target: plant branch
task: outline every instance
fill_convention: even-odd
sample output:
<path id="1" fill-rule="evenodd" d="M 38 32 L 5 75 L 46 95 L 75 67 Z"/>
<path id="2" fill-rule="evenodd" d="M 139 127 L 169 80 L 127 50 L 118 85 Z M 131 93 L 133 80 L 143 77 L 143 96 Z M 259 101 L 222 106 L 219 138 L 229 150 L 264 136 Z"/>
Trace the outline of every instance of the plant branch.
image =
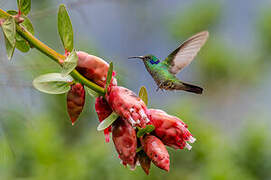
<path id="1" fill-rule="evenodd" d="M 23 27 L 17 24 L 16 27 L 16 31 L 23 37 L 34 47 L 41 52 L 52 59 L 60 65 L 61 65 L 60 61 L 65 59 L 66 57 L 63 55 L 58 53 L 54 50 L 50 48 L 35 37 Z M 103 96 L 105 93 L 104 89 L 96 84 L 90 81 L 80 74 L 77 70 L 73 70 L 71 73 L 71 76 L 78 81 Z M 0 10 L 0 18 L 4 18 L 4 19 L 10 16 L 10 15 L 1 9 Z"/>

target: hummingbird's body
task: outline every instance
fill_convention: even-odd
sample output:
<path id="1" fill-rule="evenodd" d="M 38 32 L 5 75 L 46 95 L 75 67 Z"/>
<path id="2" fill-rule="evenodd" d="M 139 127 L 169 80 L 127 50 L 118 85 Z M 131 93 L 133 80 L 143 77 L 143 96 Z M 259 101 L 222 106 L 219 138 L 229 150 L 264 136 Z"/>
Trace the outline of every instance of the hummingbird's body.
<path id="1" fill-rule="evenodd" d="M 175 76 L 168 71 L 168 69 L 169 67 L 165 64 L 161 62 L 157 59 L 156 60 L 158 61 L 153 61 L 157 63 L 152 63 L 149 61 L 144 61 L 144 64 L 147 70 L 153 78 L 158 86 L 163 82 L 167 81 L 168 80 L 174 81 L 178 80 Z M 153 58 L 155 58 L 154 55 Z"/>
<path id="2" fill-rule="evenodd" d="M 191 92 L 201 94 L 203 89 L 197 86 L 188 84 L 181 81 L 175 76 L 180 70 L 189 64 L 194 58 L 202 45 L 204 44 L 208 37 L 208 32 L 204 31 L 193 36 L 186 41 L 168 56 L 165 60 L 161 62 L 158 58 L 153 55 L 142 56 L 136 57 L 130 57 L 133 58 L 138 58 L 142 59 L 146 68 L 158 86 L 158 89 L 173 90 L 182 90 Z"/>

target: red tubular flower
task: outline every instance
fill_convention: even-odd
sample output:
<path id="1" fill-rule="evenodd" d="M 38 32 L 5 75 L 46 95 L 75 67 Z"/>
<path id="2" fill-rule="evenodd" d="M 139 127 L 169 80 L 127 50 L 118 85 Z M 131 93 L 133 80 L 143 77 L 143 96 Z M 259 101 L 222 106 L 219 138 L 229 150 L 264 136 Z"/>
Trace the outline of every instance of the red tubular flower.
<path id="1" fill-rule="evenodd" d="M 95 105 L 95 109 L 98 116 L 100 122 L 101 122 L 109 116 L 112 112 L 112 110 L 105 99 L 102 97 L 98 97 L 97 99 L 96 97 Z M 105 140 L 107 142 L 111 141 L 110 140 L 111 126 L 110 126 L 104 130 Z"/>
<path id="2" fill-rule="evenodd" d="M 87 78 L 90 80 L 91 80 L 102 87 L 105 87 L 106 83 L 107 73 L 109 68 L 109 64 L 105 61 L 102 59 L 98 57 L 93 55 L 88 55 L 90 54 L 80 51 L 77 52 L 78 59 L 78 63 L 76 69 Z M 113 78 L 112 83 L 113 85 L 117 85 L 117 82 L 115 78 Z M 115 73 L 115 71 L 113 74 L 114 77 Z"/>
<path id="3" fill-rule="evenodd" d="M 113 123 L 112 128 L 112 138 L 115 145 L 115 147 L 118 153 L 120 158 L 122 161 L 124 165 L 128 164 L 133 168 L 135 167 L 136 161 L 136 155 L 137 141 L 136 132 L 134 128 L 126 121 L 120 117 Z"/>
<path id="4" fill-rule="evenodd" d="M 72 126 L 73 125 L 79 116 L 83 109 L 83 108 L 85 101 L 85 91 L 83 85 L 79 83 L 75 83 L 77 84 L 72 85 L 70 90 L 69 91 L 67 95 L 67 107 L 68 113 L 72 122 Z"/>
<path id="5" fill-rule="evenodd" d="M 126 88 L 118 86 L 112 86 L 109 91 L 106 95 L 106 99 L 113 111 L 115 112 L 126 120 L 128 120 L 132 126 L 139 125 L 137 126 L 144 127 L 149 121 L 149 119 L 146 114 L 146 108 L 147 110 L 145 103 L 134 93 L 130 90 Z"/>
<path id="6" fill-rule="evenodd" d="M 148 156 L 156 166 L 166 171 L 169 171 L 170 161 L 168 152 L 165 146 L 162 141 L 158 138 L 152 135 L 147 135 L 143 138 L 141 138 L 141 142 L 143 149 Z"/>
<path id="7" fill-rule="evenodd" d="M 153 109 L 149 109 L 148 112 L 148 116 L 155 127 L 155 133 L 163 142 L 165 144 L 176 149 L 182 149 L 185 147 L 189 150 L 193 147 L 186 142 L 194 143 L 196 139 L 193 137 L 187 128 L 187 125 L 178 118 L 174 116 L 169 115 L 165 112 L 161 110 Z"/>

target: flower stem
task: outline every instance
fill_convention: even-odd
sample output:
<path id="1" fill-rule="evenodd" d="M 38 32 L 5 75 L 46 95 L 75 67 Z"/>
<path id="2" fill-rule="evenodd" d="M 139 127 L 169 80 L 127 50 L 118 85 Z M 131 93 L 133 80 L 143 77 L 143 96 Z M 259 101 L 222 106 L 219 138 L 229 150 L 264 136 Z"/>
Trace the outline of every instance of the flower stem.
<path id="1" fill-rule="evenodd" d="M 9 14 L 3 10 L 1 8 L 0 10 L 0 18 L 3 18 L 4 19 L 9 17 Z"/>
<path id="2" fill-rule="evenodd" d="M 23 27 L 18 24 L 16 26 L 16 31 L 23 37 L 34 47 L 41 52 L 55 61 L 60 65 L 61 65 L 60 61 L 65 59 L 66 57 L 63 55 L 58 53 L 54 50 L 50 48 L 35 37 Z M 101 95 L 102 97 L 105 93 L 105 92 L 103 88 L 94 83 L 90 81 L 80 74 L 77 70 L 73 70 L 70 75 L 75 79 L 86 86 L 90 88 Z M 1 9 L 0 10 L 0 18 L 4 18 L 4 19 L 10 16 L 10 15 Z"/>

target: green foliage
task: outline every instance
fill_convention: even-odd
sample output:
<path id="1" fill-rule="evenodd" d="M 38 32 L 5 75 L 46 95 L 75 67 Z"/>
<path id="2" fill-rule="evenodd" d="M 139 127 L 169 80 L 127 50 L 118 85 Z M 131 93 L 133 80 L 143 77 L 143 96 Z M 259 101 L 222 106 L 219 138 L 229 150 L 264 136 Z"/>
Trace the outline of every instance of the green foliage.
<path id="1" fill-rule="evenodd" d="M 16 28 L 16 24 L 14 18 L 10 17 L 9 18 L 5 20 L 3 24 L 1 26 L 4 34 L 6 38 L 12 46 L 15 46 L 15 42 Z"/>
<path id="2" fill-rule="evenodd" d="M 145 86 L 142 86 L 140 89 L 139 93 L 139 97 L 143 100 L 147 107 L 148 103 L 148 97 L 147 90 Z"/>
<path id="3" fill-rule="evenodd" d="M 38 90 L 45 93 L 52 94 L 62 94 L 68 92 L 70 89 L 70 84 L 73 80 L 74 79 L 70 76 L 69 75 L 64 77 L 59 73 L 51 73 L 43 75 L 42 75 L 34 79 L 33 84 L 34 87 Z"/>
<path id="4" fill-rule="evenodd" d="M 97 128 L 98 131 L 101 131 L 107 128 L 119 117 L 118 114 L 117 114 L 114 112 L 112 112 L 109 116 L 100 123 Z"/>
<path id="5" fill-rule="evenodd" d="M 240 51 L 236 51 L 236 49 L 232 47 L 233 46 L 228 44 L 223 40 L 218 38 L 214 39 L 215 38 L 210 38 L 205 47 L 201 48 L 204 53 L 199 53 L 198 61 L 196 60 L 199 70 L 202 79 L 206 81 L 204 82 L 212 86 L 217 86 L 220 84 L 231 82 L 231 83 L 235 83 L 252 84 L 256 82 L 258 78 L 261 73 L 257 70 L 261 69 L 262 64 L 260 62 L 261 59 L 254 52 L 244 53 Z"/>
<path id="6" fill-rule="evenodd" d="M 179 11 L 177 11 L 181 13 L 177 14 L 174 18 L 171 18 L 169 27 L 172 35 L 175 39 L 186 38 L 184 37 L 189 37 L 193 34 L 197 33 L 203 30 L 210 30 L 210 28 L 214 26 L 219 20 L 222 13 L 221 8 L 221 1 L 213 0 L 204 0 L 202 1 L 197 1 L 186 8 Z"/>
<path id="7" fill-rule="evenodd" d="M 91 89 L 85 86 L 85 88 L 90 96 L 94 98 L 100 97 L 99 96 L 99 94 Z"/>
<path id="8" fill-rule="evenodd" d="M 67 76 L 69 74 L 76 68 L 78 60 L 78 57 L 75 50 L 73 50 L 65 60 L 62 67 L 62 73 L 61 71 L 62 76 Z"/>
<path id="9" fill-rule="evenodd" d="M 21 23 L 19 24 L 22 26 L 33 35 L 34 35 L 34 28 L 30 20 L 27 16 L 23 15 L 20 16 L 25 20 Z M 10 10 L 6 12 L 12 15 L 17 15 L 18 13 L 18 12 L 14 10 Z"/>
<path id="10" fill-rule="evenodd" d="M 251 121 L 246 125 L 241 132 L 241 138 L 240 136 L 239 141 L 235 154 L 236 162 L 248 172 L 255 178 L 262 179 L 267 179 L 271 177 L 271 171 L 270 173 L 271 163 L 270 159 L 271 157 L 271 147 L 270 143 L 271 137 L 270 131 L 268 126 Z"/>
<path id="11" fill-rule="evenodd" d="M 155 127 L 152 125 L 147 125 L 145 126 L 147 127 L 143 128 L 138 127 L 137 136 L 139 138 L 143 136 L 148 133 L 150 133 L 155 130 Z"/>
<path id="12" fill-rule="evenodd" d="M 5 41 L 6 51 L 8 59 L 11 59 L 13 55 L 15 49 L 15 45 L 14 47 L 10 42 L 6 37 L 7 36 L 4 37 Z"/>
<path id="13" fill-rule="evenodd" d="M 259 32 L 260 41 L 263 46 L 263 47 L 266 52 L 266 53 L 270 54 L 271 42 L 271 14 L 269 6 L 265 7 L 267 8 L 263 8 L 260 14 L 259 18 L 259 22 L 257 24 L 257 28 Z"/>
<path id="14" fill-rule="evenodd" d="M 72 24 L 67 11 L 65 5 L 64 6 L 63 4 L 59 6 L 58 17 L 58 31 L 63 45 L 65 50 L 69 51 L 70 53 L 73 49 L 73 31 Z"/>
<path id="15" fill-rule="evenodd" d="M 30 47 L 30 45 L 22 36 L 17 33 L 16 34 L 16 43 L 15 47 L 22 52 L 24 52 L 24 53 L 29 51 Z M 23 15 L 20 16 L 25 20 L 19 24 L 22 26 L 33 35 L 34 35 L 34 29 L 32 24 L 29 18 Z M 18 13 L 18 12 L 14 10 L 13 10 L 6 11 L 10 14 L 13 15 L 17 15 Z"/>
<path id="16" fill-rule="evenodd" d="M 15 47 L 16 39 L 16 26 L 14 18 L 10 17 L 8 18 L 7 18 L 1 26 L 3 31 L 5 42 L 8 59 L 11 59 L 13 55 Z"/>
<path id="17" fill-rule="evenodd" d="M 31 8 L 31 0 L 17 0 L 17 3 L 18 7 L 22 13 L 22 14 L 26 15 L 30 12 Z"/>
<path id="18" fill-rule="evenodd" d="M 107 93 L 109 85 L 110 85 L 112 79 L 113 69 L 113 64 L 111 61 L 110 64 L 107 74 L 106 84 L 105 89 L 105 93 Z"/>

